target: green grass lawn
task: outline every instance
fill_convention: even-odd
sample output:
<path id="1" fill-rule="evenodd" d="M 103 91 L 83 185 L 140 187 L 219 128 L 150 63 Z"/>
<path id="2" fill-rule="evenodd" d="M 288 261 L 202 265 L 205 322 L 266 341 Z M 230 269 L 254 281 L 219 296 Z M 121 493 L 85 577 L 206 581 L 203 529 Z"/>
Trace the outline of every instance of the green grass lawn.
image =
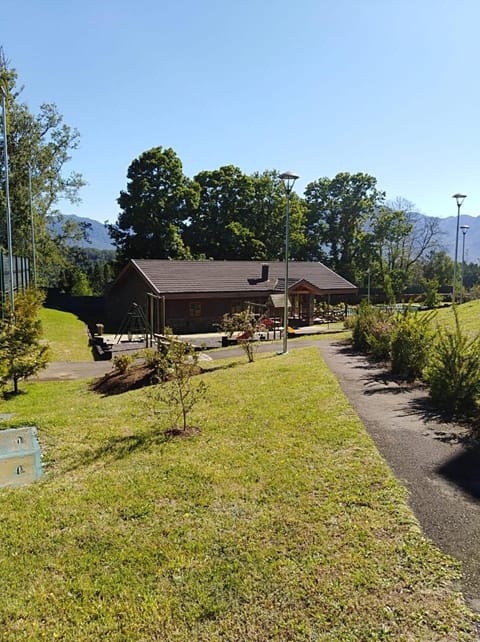
<path id="1" fill-rule="evenodd" d="M 88 361 L 93 360 L 92 352 L 88 344 L 88 338 L 86 325 L 73 314 L 48 308 L 42 308 L 40 315 L 40 319 L 42 323 L 43 335 L 47 340 L 50 347 L 50 361 Z"/>
<path id="2" fill-rule="evenodd" d="M 315 348 L 305 348 L 283 356 L 265 355 L 248 365 L 245 358 L 212 363 L 204 377 L 209 395 L 194 411 L 191 422 L 201 430 L 188 438 L 165 438 L 161 418 L 154 419 L 147 400 L 147 388 L 105 398 L 89 391 L 85 381 L 32 383 L 25 386 L 26 393 L 3 403 L 2 412 L 13 412 L 15 425 L 37 424 L 44 457 L 45 477 L 30 487 L 0 490 L 0 640 L 21 640 L 211 642 L 315 641 L 320 642 L 473 640 L 471 618 L 453 585 L 459 567 L 424 538 L 405 500 L 405 493 L 395 480 Z"/>
<path id="3" fill-rule="evenodd" d="M 478 334 L 480 331 L 480 300 L 475 300 L 461 305 L 457 305 L 458 318 L 462 329 L 470 334 Z M 436 311 L 433 322 L 438 325 L 451 329 L 453 329 L 455 324 L 453 308 L 451 306 L 446 308 L 442 308 Z"/>

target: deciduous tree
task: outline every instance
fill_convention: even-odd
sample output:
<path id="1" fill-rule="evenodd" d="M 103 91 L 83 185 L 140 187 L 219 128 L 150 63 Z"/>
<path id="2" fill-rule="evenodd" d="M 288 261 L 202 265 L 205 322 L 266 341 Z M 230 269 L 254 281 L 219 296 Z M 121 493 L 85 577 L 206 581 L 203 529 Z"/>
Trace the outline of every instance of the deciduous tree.
<path id="1" fill-rule="evenodd" d="M 185 224 L 198 203 L 199 187 L 184 175 L 181 162 L 172 148 L 155 147 L 143 153 L 131 163 L 127 175 L 128 181 L 126 190 L 121 192 L 118 201 L 121 211 L 115 225 L 109 225 L 109 231 L 116 246 L 119 260 L 123 261 L 133 258 L 183 259 L 192 257 L 184 241 Z"/>
<path id="2" fill-rule="evenodd" d="M 326 260 L 329 266 L 345 278 L 355 282 L 360 275 L 362 267 L 362 236 L 367 222 L 374 212 L 383 203 L 384 193 L 377 189 L 375 177 L 363 173 L 351 174 L 344 172 L 336 175 L 333 179 L 321 178 L 307 185 L 305 192 L 305 198 L 307 206 L 306 233 L 306 249 L 310 260 Z"/>
<path id="3" fill-rule="evenodd" d="M 438 245 L 440 233 L 438 219 L 425 217 L 415 211 L 415 206 L 409 201 L 401 197 L 397 198 L 373 211 L 369 221 L 364 239 L 370 264 L 377 267 L 381 281 L 384 287 L 387 281 L 391 286 L 395 297 L 401 294 L 406 286 L 411 280 L 413 270 L 429 252 L 433 251 Z"/>
<path id="4" fill-rule="evenodd" d="M 53 231 L 52 221 L 63 218 L 58 206 L 61 199 L 74 204 L 79 201 L 79 190 L 85 183 L 77 171 L 66 175 L 65 168 L 71 157 L 71 152 L 77 148 L 79 143 L 79 132 L 65 124 L 55 104 L 45 103 L 41 105 L 38 114 L 32 114 L 26 104 L 21 102 L 22 88 L 17 86 L 17 73 L 9 64 L 0 47 L 0 84 L 6 95 L 5 102 L 6 106 L 12 234 L 12 247 L 14 254 L 32 257 L 31 204 L 35 229 L 38 276 L 40 285 L 54 285 L 60 271 L 68 263 L 64 251 L 71 239 L 84 235 L 81 226 L 70 224 L 60 234 Z M 3 161 L 0 165 L 0 211 L 5 213 L 5 167 Z M 0 245 L 5 248 L 7 244 L 4 224 L 0 228 Z M 2 139 L 0 143 L 0 157 L 4 156 Z M 29 169 L 31 177 L 31 201 L 29 186 Z"/>

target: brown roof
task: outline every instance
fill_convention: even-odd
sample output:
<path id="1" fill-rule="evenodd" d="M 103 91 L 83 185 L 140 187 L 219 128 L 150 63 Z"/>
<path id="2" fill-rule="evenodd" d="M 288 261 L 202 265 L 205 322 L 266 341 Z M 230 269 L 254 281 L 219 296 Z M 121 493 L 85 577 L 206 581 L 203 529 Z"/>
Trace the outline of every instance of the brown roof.
<path id="1" fill-rule="evenodd" d="M 202 293 L 227 292 L 236 293 L 269 293 L 282 290 L 284 286 L 284 262 L 250 261 L 186 261 L 143 259 L 134 259 L 128 265 L 126 270 L 133 266 L 151 286 L 157 294 Z M 319 262 L 301 262 L 291 261 L 289 265 L 289 288 L 300 281 L 306 281 L 319 290 L 319 293 L 356 293 L 358 288 Z M 262 280 L 262 269 L 263 265 L 268 265 L 268 280 Z"/>

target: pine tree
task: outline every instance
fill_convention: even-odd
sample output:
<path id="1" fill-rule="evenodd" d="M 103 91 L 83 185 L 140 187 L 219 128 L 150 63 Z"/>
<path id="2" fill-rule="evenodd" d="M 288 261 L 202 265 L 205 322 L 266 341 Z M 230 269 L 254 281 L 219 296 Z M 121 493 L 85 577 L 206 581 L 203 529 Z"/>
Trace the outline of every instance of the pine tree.
<path id="1" fill-rule="evenodd" d="M 43 296 L 38 290 L 30 289 L 19 293 L 15 300 L 15 314 L 13 314 L 9 300 L 4 304 L 4 315 L 0 322 L 0 382 L 4 387 L 9 381 L 13 381 L 14 393 L 18 393 L 18 380 L 34 375 L 40 370 L 46 367 L 48 360 L 48 347 L 41 344 L 41 323 L 38 317 L 38 313 L 43 301 Z"/>

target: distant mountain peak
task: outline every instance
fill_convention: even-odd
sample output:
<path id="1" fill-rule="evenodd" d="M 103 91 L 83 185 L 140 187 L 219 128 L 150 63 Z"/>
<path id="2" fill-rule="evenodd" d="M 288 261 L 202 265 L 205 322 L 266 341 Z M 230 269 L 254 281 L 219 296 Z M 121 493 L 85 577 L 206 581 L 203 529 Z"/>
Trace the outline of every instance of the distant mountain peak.
<path id="1" fill-rule="evenodd" d="M 86 232 L 87 240 L 82 239 L 82 240 L 75 243 L 76 246 L 84 248 L 88 248 L 100 250 L 116 250 L 109 235 L 106 225 L 96 220 L 86 217 L 82 217 L 75 215 L 63 215 L 63 218 L 67 220 L 72 220 L 78 223 L 87 223 L 89 226 Z"/>

